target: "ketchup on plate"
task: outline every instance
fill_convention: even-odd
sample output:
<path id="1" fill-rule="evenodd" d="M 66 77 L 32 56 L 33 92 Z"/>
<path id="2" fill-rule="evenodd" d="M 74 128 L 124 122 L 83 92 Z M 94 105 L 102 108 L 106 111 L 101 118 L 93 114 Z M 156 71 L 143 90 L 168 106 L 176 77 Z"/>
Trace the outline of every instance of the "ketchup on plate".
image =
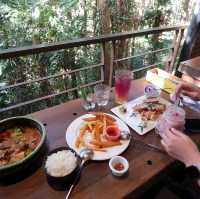
<path id="1" fill-rule="evenodd" d="M 112 141 L 116 141 L 120 139 L 120 131 L 118 127 L 116 126 L 108 126 L 106 130 L 106 131 L 105 135 L 108 140 Z"/>

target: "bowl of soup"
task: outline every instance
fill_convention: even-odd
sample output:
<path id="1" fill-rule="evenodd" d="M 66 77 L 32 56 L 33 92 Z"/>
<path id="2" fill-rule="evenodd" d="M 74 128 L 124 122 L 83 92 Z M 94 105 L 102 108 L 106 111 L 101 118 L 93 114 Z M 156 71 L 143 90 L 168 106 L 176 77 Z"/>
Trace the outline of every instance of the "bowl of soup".
<path id="1" fill-rule="evenodd" d="M 39 155 L 44 149 L 46 134 L 45 128 L 41 122 L 37 120 L 30 117 L 22 116 L 14 117 L 6 119 L 0 121 L 0 180 L 8 176 L 9 175 L 18 173 L 23 171 L 30 170 L 33 166 L 34 161 L 36 162 Z"/>

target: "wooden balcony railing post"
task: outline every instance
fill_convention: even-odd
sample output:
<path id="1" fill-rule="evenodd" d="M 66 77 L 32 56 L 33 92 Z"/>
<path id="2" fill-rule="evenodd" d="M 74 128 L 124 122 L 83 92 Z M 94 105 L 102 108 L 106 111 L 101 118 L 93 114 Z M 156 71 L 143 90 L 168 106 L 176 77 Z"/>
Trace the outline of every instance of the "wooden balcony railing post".
<path id="1" fill-rule="evenodd" d="M 113 86 L 113 78 L 114 68 L 115 64 L 114 66 L 115 62 L 116 54 L 116 41 L 115 40 L 113 41 L 112 42 L 111 55 L 110 60 L 111 58 L 111 63 L 110 68 L 111 66 L 110 70 L 109 85 L 112 86 Z"/>
<path id="2" fill-rule="evenodd" d="M 166 61 L 166 65 L 165 70 L 168 71 L 170 70 L 170 66 L 172 61 L 172 56 L 173 58 L 174 51 L 176 44 L 177 39 L 179 31 L 180 30 L 175 30 L 174 32 L 174 36 L 172 42 L 172 43 L 171 47 L 172 45 L 171 52 L 169 52 L 168 59 Z"/>
<path id="3" fill-rule="evenodd" d="M 102 45 L 102 62 L 104 66 L 104 83 L 110 86 L 112 86 L 112 82 L 113 66 L 113 48 L 111 44 L 107 42 L 103 42 Z"/>
<path id="4" fill-rule="evenodd" d="M 170 63 L 168 71 L 169 70 L 171 72 L 173 71 L 177 56 L 180 46 L 184 33 L 184 29 L 178 29 L 180 30 L 176 30 L 175 38 L 173 42 L 175 43 L 173 43 L 174 47 L 172 49 L 172 54 Z"/>

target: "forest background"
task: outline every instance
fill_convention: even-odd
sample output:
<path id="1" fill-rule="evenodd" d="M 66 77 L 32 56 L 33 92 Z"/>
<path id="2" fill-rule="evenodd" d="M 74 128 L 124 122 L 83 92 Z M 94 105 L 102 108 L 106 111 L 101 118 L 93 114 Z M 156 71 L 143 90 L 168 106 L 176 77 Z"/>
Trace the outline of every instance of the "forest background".
<path id="1" fill-rule="evenodd" d="M 188 23 L 191 19 L 195 4 L 195 0 L 0 0 L 0 50 L 44 43 L 51 43 L 70 40 L 76 38 L 92 37 L 106 34 L 140 30 L 148 28 L 176 25 Z M 0 60 L 0 88 L 9 85 L 60 73 L 64 71 L 72 70 L 94 64 L 99 63 L 101 59 L 101 47 L 98 45 L 87 46 L 25 56 L 4 60 Z M 100 72 L 92 70 L 77 74 L 35 83 L 0 91 L 0 109 L 10 106 L 32 99 L 51 94 L 99 79 Z M 117 58 L 120 58 L 136 54 L 169 46 L 173 35 L 166 34 L 161 36 L 144 37 L 129 40 L 118 44 L 117 49 Z M 80 96 L 81 91 L 73 91 L 73 92 L 57 96 L 48 100 L 44 100 L 30 105 L 4 112 L 0 114 L 0 119 L 10 116 L 26 114 L 76 98 Z M 147 64 L 149 64 L 166 59 L 166 53 L 156 54 L 145 57 L 139 57 L 131 60 L 129 64 L 132 69 L 143 67 Z M 84 92 L 93 92 L 92 88 L 87 88 Z"/>

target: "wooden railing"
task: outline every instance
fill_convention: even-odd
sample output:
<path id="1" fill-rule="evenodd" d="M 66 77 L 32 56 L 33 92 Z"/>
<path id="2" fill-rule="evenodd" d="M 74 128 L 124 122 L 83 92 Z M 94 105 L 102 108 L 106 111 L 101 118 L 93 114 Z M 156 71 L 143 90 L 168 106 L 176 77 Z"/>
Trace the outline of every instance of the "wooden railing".
<path id="1" fill-rule="evenodd" d="M 95 65 L 91 65 L 83 68 L 67 71 L 57 74 L 39 78 L 37 79 L 24 82 L 17 83 L 12 85 L 7 85 L 3 87 L 0 87 L 0 92 L 9 89 L 19 87 L 23 85 L 32 84 L 36 82 L 46 81 L 50 79 L 59 77 L 64 75 L 64 76 L 84 70 L 91 70 L 89 69 L 100 67 L 101 71 L 101 79 L 87 84 L 81 85 L 77 87 L 71 88 L 63 91 L 38 98 L 29 100 L 25 102 L 21 102 L 17 104 L 6 107 L 1 108 L 0 112 L 4 112 L 10 110 L 26 105 L 51 98 L 60 95 L 82 88 L 92 86 L 99 83 L 104 82 L 112 86 L 113 73 L 114 69 L 114 65 L 120 62 L 130 59 L 158 52 L 169 51 L 169 56 L 165 63 L 167 71 L 173 69 L 178 52 L 184 33 L 186 26 L 173 26 L 171 27 L 156 28 L 138 31 L 105 35 L 97 37 L 77 39 L 64 42 L 60 42 L 49 44 L 41 44 L 18 48 L 13 48 L 5 50 L 0 50 L 0 60 L 5 59 L 9 59 L 21 56 L 36 54 L 44 52 L 54 51 L 71 48 L 89 45 L 94 44 L 101 44 L 102 48 L 102 62 Z M 125 40 L 131 38 L 163 33 L 164 32 L 175 32 L 174 37 L 172 44 L 169 48 L 158 49 L 150 52 L 146 52 L 139 54 L 127 57 L 121 58 L 117 58 L 115 54 L 116 46 L 117 41 Z M 133 70 L 133 73 L 151 68 L 160 63 L 156 63 L 140 68 Z M 110 44 L 109 55 L 108 57 L 106 46 L 108 44 Z"/>

